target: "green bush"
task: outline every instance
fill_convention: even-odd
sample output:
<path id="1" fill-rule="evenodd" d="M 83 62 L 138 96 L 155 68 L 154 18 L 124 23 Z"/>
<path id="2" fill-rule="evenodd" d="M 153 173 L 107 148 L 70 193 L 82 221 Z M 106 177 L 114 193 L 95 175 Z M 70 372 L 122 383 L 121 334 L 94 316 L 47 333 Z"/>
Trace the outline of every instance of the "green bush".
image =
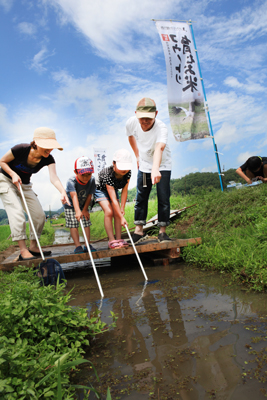
<path id="1" fill-rule="evenodd" d="M 27 270 L 19 266 L 12 274 L 0 272 L 0 397 L 7 400 L 20 399 L 56 399 L 58 387 L 58 370 L 55 366 L 58 360 L 67 355 L 69 362 L 80 360 L 84 351 L 84 347 L 89 345 L 89 339 L 109 328 L 101 321 L 98 312 L 89 319 L 87 314 L 87 310 L 82 308 L 74 308 L 68 305 L 71 296 L 70 292 L 64 295 L 65 285 L 42 287 L 32 269 Z M 62 399 L 72 399 L 74 395 L 74 390 L 69 383 L 69 372 L 71 367 L 61 370 L 61 385 Z"/>

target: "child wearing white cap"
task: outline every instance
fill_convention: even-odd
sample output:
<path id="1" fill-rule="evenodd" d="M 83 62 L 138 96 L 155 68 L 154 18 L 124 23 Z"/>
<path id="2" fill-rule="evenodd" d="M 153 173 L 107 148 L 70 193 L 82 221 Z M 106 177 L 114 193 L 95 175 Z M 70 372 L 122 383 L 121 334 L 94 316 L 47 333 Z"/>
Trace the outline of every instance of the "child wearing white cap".
<path id="1" fill-rule="evenodd" d="M 104 223 L 108 238 L 108 247 L 111 249 L 117 249 L 123 247 L 128 247 L 128 243 L 121 238 L 121 227 L 128 223 L 124 217 L 125 213 L 125 205 L 127 200 L 129 181 L 131 176 L 132 162 L 132 158 L 130 152 L 125 149 L 121 149 L 116 151 L 113 157 L 113 164 L 109 167 L 104 168 L 99 174 L 95 194 L 95 201 L 99 203 L 104 212 Z M 121 205 L 119 202 L 119 197 L 118 190 L 122 188 L 121 197 Z M 114 220 L 114 226 L 116 239 L 115 240 L 113 229 L 113 218 Z"/>
<path id="2" fill-rule="evenodd" d="M 92 160 L 88 157 L 82 156 L 75 161 L 74 168 L 75 176 L 72 177 L 67 181 L 66 192 L 68 196 L 70 205 L 64 205 L 65 213 L 66 227 L 70 228 L 70 233 L 75 245 L 74 253 L 76 254 L 88 252 L 88 248 L 81 246 L 78 229 L 80 219 L 82 219 L 86 235 L 89 243 L 90 243 L 90 224 L 91 226 L 90 216 L 88 209 L 93 195 L 95 191 L 95 179 L 92 175 L 94 168 Z M 90 244 L 89 244 L 91 252 L 96 251 L 96 249 Z"/>

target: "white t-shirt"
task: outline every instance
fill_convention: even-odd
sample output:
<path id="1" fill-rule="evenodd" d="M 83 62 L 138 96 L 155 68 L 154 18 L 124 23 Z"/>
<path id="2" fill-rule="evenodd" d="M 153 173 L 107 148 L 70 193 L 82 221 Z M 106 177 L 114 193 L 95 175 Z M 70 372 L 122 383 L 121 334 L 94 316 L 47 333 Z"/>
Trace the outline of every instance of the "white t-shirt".
<path id="1" fill-rule="evenodd" d="M 166 125 L 161 121 L 156 118 L 153 127 L 148 131 L 143 131 L 139 122 L 136 116 L 129 118 L 126 124 L 126 132 L 127 136 L 134 136 L 136 140 L 139 152 L 139 167 L 140 171 L 148 173 L 151 172 L 153 163 L 153 157 L 155 150 L 156 143 L 160 142 L 166 144 L 165 148 L 162 155 L 162 159 L 159 170 L 161 171 L 166 170 L 171 171 L 171 152 L 169 148 L 167 143 L 168 137 L 168 133 Z"/>

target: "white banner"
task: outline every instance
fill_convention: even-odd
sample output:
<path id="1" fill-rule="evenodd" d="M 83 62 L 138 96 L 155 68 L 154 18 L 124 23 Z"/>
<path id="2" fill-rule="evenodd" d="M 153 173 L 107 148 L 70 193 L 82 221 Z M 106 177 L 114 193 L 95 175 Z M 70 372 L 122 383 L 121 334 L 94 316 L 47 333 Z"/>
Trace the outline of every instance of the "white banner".
<path id="1" fill-rule="evenodd" d="M 106 152 L 106 148 L 94 148 L 94 159 L 95 179 L 97 180 L 98 175 L 101 170 L 107 166 L 107 160 L 106 162 L 107 157 Z"/>
<path id="2" fill-rule="evenodd" d="M 180 142 L 196 139 L 201 139 L 210 136 L 209 128 L 206 113 L 204 108 L 205 104 L 198 64 L 191 32 L 190 27 L 187 23 L 166 21 L 155 21 L 162 43 L 165 57 L 167 73 L 168 101 L 168 106 L 171 125 L 175 139 Z"/>

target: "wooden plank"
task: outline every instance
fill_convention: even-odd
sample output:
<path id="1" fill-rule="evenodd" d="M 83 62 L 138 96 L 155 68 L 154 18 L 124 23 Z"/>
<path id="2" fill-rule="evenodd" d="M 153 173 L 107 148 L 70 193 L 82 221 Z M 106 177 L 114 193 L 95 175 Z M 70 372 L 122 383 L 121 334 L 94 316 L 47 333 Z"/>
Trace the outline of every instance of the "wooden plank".
<path id="1" fill-rule="evenodd" d="M 184 247 L 191 243 L 196 244 L 201 244 L 201 238 L 191 238 L 189 239 L 177 239 L 169 242 L 157 243 L 146 243 L 136 246 L 137 251 L 139 254 L 172 249 L 174 249 L 172 253 L 180 251 L 179 247 Z M 70 251 L 74 251 L 74 245 L 71 249 L 67 244 L 65 249 L 63 246 L 55 246 L 47 247 L 47 249 L 51 249 L 53 252 L 52 256 L 46 258 L 54 258 L 61 264 L 72 262 L 85 261 L 89 260 L 89 255 L 85 253 L 79 254 L 69 253 Z M 112 257 L 116 257 L 134 254 L 134 250 L 131 245 L 127 248 L 113 249 L 106 249 L 108 243 L 99 243 L 98 246 L 97 251 L 92 253 L 93 258 L 96 259 Z M 11 270 L 14 266 L 21 265 L 29 267 L 37 266 L 41 261 L 41 259 L 36 259 L 24 261 L 19 261 L 17 260 L 19 252 L 16 252 L 10 257 L 2 262 L 0 266 L 0 270 Z"/>
<path id="2" fill-rule="evenodd" d="M 177 259 L 179 259 L 181 255 L 180 247 L 175 247 L 177 248 L 174 248 L 163 250 L 158 251 L 153 253 L 149 253 L 148 257 L 152 260 L 154 265 L 159 266 L 157 265 L 161 265 L 165 266 L 177 261 Z"/>
<path id="3" fill-rule="evenodd" d="M 165 250 L 159 251 L 157 252 L 158 256 L 162 256 L 163 258 L 167 258 L 165 257 L 172 259 L 179 258 L 181 254 L 181 252 L 180 247 L 175 247 L 177 248 L 173 248 Z"/>

